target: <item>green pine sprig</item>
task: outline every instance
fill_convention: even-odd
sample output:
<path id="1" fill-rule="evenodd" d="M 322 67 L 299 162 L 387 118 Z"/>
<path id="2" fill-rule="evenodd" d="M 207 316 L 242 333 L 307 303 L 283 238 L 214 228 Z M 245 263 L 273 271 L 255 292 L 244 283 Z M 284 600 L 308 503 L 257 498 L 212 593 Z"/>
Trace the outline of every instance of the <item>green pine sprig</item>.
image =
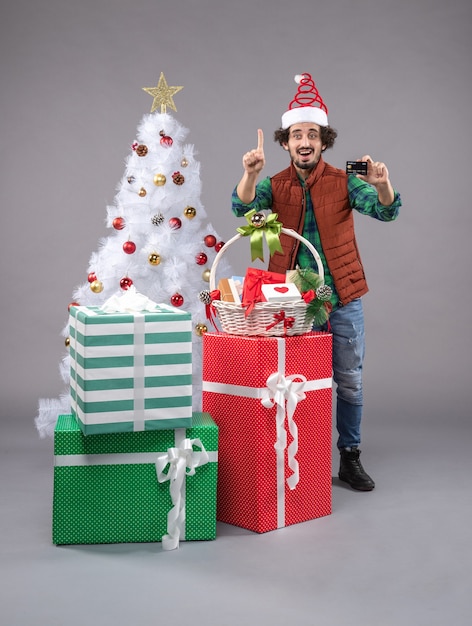
<path id="1" fill-rule="evenodd" d="M 289 280 L 296 285 L 301 294 L 311 290 L 316 294 L 316 290 L 325 283 L 318 274 L 309 268 L 303 269 L 298 268 L 290 274 Z M 320 326 L 324 324 L 329 319 L 329 303 L 316 297 L 307 304 L 306 319 L 311 325 Z"/>

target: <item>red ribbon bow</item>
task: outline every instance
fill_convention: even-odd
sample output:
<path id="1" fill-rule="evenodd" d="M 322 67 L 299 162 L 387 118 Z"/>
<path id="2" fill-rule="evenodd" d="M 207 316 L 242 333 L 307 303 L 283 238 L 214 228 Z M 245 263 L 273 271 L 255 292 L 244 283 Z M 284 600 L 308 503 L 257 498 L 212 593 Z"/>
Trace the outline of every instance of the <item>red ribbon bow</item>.
<path id="1" fill-rule="evenodd" d="M 219 290 L 214 290 L 210 292 L 211 302 L 205 305 L 207 319 L 211 322 L 215 330 L 219 330 L 216 324 L 215 320 L 216 314 L 216 310 L 213 304 L 213 300 L 221 300 L 221 295 Z"/>
<path id="2" fill-rule="evenodd" d="M 316 298 L 316 294 L 314 290 L 312 289 L 302 293 L 302 297 L 305 303 L 308 304 L 314 299 Z"/>
<path id="3" fill-rule="evenodd" d="M 242 301 L 242 305 L 245 310 L 245 318 L 249 315 L 254 308 L 256 303 L 264 301 L 262 294 L 262 285 L 280 283 L 285 281 L 285 275 L 279 273 L 267 271 L 251 267 L 248 267 L 246 273 L 243 284 Z"/>
<path id="4" fill-rule="evenodd" d="M 295 322 L 295 318 L 293 317 L 286 316 L 285 311 L 281 310 L 280 312 L 274 314 L 274 322 L 266 327 L 266 332 L 280 323 L 283 322 L 284 330 L 285 334 L 288 329 L 292 328 Z"/>

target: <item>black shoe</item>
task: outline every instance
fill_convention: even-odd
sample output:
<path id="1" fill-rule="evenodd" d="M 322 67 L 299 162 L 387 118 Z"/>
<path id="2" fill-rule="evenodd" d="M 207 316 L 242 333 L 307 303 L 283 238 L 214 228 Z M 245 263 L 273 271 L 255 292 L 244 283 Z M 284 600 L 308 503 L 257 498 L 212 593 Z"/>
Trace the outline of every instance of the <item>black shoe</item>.
<path id="1" fill-rule="evenodd" d="M 362 465 L 359 457 L 361 452 L 355 447 L 348 449 L 341 449 L 340 452 L 341 455 L 340 460 L 339 479 L 349 484 L 353 489 L 363 491 L 370 491 L 374 489 L 375 483 L 365 471 Z"/>

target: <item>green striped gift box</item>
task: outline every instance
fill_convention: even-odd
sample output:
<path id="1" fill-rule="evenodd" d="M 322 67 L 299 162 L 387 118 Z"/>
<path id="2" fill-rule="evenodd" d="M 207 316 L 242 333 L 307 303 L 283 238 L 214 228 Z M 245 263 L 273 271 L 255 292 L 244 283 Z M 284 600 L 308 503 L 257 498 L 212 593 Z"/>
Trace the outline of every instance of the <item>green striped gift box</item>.
<path id="1" fill-rule="evenodd" d="M 194 474 L 185 476 L 183 494 L 185 520 L 180 529 L 180 540 L 211 540 L 216 538 L 216 505 L 218 428 L 208 413 L 194 413 L 192 428 L 105 434 L 87 436 L 82 433 L 73 415 L 61 415 L 58 419 L 54 436 L 54 480 L 52 533 L 54 544 L 83 544 L 147 542 L 160 542 L 168 531 L 168 516 L 173 507 L 170 482 L 159 482 L 156 470 L 156 461 L 159 455 L 173 449 L 185 438 L 200 440 L 208 454 L 208 462 L 197 467 Z"/>
<path id="2" fill-rule="evenodd" d="M 190 313 L 159 303 L 153 312 L 105 313 L 99 307 L 87 306 L 74 306 L 70 308 L 70 386 L 72 410 L 84 434 L 93 434 L 176 428 L 192 426 L 192 323 Z"/>

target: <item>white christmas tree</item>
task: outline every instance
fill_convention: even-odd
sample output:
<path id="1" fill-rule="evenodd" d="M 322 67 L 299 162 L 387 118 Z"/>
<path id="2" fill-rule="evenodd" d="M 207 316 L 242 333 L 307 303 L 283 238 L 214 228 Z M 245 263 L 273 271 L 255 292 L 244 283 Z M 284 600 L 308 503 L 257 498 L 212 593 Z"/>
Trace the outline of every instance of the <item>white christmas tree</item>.
<path id="1" fill-rule="evenodd" d="M 143 89 L 154 98 L 150 114 L 144 115 L 139 125 L 113 205 L 107 208 L 107 225 L 113 232 L 100 241 L 99 249 L 90 258 L 87 281 L 73 292 L 73 302 L 83 305 L 101 305 L 111 297 L 132 287 L 157 303 L 166 303 L 190 312 L 194 326 L 193 343 L 193 410 L 201 410 L 201 336 L 209 329 L 201 294 L 207 292 L 211 265 L 223 243 L 210 223 L 201 201 L 200 163 L 195 159 L 194 145 L 184 144 L 188 131 L 167 112 L 168 107 L 176 111 L 173 97 L 182 87 L 169 87 L 162 72 L 158 86 Z M 61 376 L 68 387 L 58 399 L 41 399 L 35 423 L 41 436 L 52 435 L 58 415 L 70 412 L 69 383 L 69 357 L 67 353 L 60 366 Z M 223 276 L 232 274 L 229 267 L 224 259 L 218 266 Z M 62 333 L 67 337 L 69 330 L 67 325 Z"/>

